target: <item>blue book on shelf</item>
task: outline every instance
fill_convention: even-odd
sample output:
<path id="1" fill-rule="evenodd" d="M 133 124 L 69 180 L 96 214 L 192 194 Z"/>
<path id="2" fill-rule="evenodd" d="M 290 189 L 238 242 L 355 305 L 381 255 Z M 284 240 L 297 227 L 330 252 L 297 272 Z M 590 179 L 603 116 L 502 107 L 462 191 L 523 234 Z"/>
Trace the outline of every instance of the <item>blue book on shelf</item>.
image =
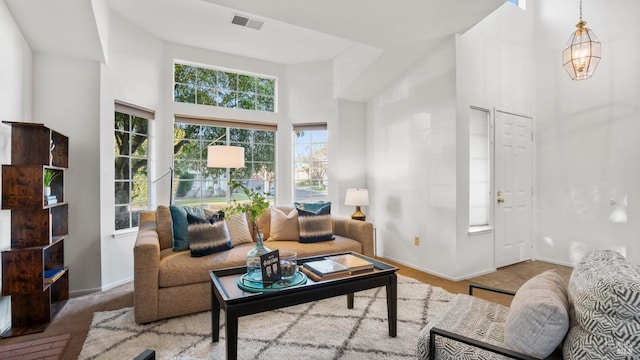
<path id="1" fill-rule="evenodd" d="M 53 269 L 49 270 L 45 270 L 44 273 L 44 278 L 46 283 L 49 283 L 54 282 L 63 274 L 64 270 L 65 269 Z"/>

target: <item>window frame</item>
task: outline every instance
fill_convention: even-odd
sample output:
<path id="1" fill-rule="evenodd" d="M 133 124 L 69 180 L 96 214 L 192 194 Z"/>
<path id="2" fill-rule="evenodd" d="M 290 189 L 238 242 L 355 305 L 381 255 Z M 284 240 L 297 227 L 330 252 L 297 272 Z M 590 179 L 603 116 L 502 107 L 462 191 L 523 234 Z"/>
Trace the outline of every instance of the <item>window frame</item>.
<path id="1" fill-rule="evenodd" d="M 254 111 L 277 113 L 277 99 L 278 79 L 274 76 L 248 72 L 234 69 L 174 60 L 173 69 L 173 102 L 230 108 Z M 193 82 L 185 77 L 186 82 L 179 82 L 177 78 L 176 66 L 194 67 Z M 184 101 L 176 100 L 176 95 L 179 86 L 193 91 L 193 101 Z M 253 90 L 246 88 L 246 83 L 240 81 L 246 77 L 255 78 Z M 262 81 L 271 82 L 273 86 L 266 87 L 271 91 L 261 92 L 260 84 Z M 262 97 L 271 99 L 271 106 L 262 107 L 263 103 L 258 100 Z M 245 108 L 240 104 L 253 98 L 253 108 Z M 205 72 L 207 80 L 200 81 L 201 77 L 197 74 Z M 203 92 L 207 92 L 207 96 L 199 96 Z M 232 85 L 228 80 L 235 77 Z M 233 106 L 220 105 L 224 102 Z M 219 77 L 220 73 L 225 74 L 224 78 Z M 211 79 L 211 75 L 215 75 L 215 79 Z M 235 96 L 226 98 L 233 93 Z"/>
<path id="2" fill-rule="evenodd" d="M 209 201 L 205 203 L 201 185 L 199 195 L 193 198 L 199 200 L 196 206 L 208 204 L 213 206 L 230 205 L 233 199 L 243 201 L 246 197 L 235 192 L 232 200 L 228 185 L 231 178 L 237 180 L 246 185 L 251 186 L 251 182 L 262 182 L 270 187 L 265 193 L 270 203 L 275 203 L 275 185 L 277 181 L 276 171 L 277 165 L 277 123 L 260 123 L 227 119 L 209 118 L 175 114 L 174 119 L 174 145 L 177 139 L 194 141 L 198 143 L 200 158 L 191 160 L 187 158 L 178 161 L 194 161 L 206 167 L 206 147 L 213 144 L 213 140 L 220 145 L 239 145 L 245 147 L 245 167 L 241 169 L 210 169 L 206 173 L 213 174 L 211 178 L 201 175 L 205 172 L 195 172 L 195 177 L 200 179 L 193 181 L 203 183 L 212 182 L 214 190 L 217 184 L 217 191 L 225 191 L 225 200 L 224 205 L 218 201 Z M 224 136 L 215 136 L 216 139 L 197 138 L 176 138 L 175 134 L 178 124 L 185 125 L 224 129 Z M 251 132 L 249 142 L 239 140 L 239 134 L 245 130 L 256 131 L 271 131 L 272 143 L 264 142 L 255 142 L 256 132 Z M 254 158 L 254 154 L 251 150 L 255 146 L 273 146 L 273 156 L 272 161 L 261 161 Z M 273 170 L 267 175 L 267 179 L 259 179 L 255 177 L 254 164 L 270 163 Z M 174 183 L 178 184 L 171 195 L 173 204 L 186 204 L 176 196 L 180 182 L 178 170 L 174 175 Z M 173 169 L 180 169 L 176 164 L 176 154 L 174 154 L 173 163 Z M 212 129 L 211 133 L 221 134 L 221 132 Z M 198 134 L 204 134 L 202 127 Z M 216 198 L 221 196 L 209 196 Z"/>
<path id="3" fill-rule="evenodd" d="M 329 201 L 329 193 L 330 185 L 328 176 L 329 166 L 328 151 L 329 153 L 329 135 L 327 123 L 301 123 L 292 125 L 292 176 L 293 180 L 292 183 L 293 201 L 306 203 L 313 202 L 325 202 Z M 324 160 L 314 161 L 310 162 L 324 162 L 323 179 L 312 178 L 301 180 L 298 176 L 298 163 L 306 163 L 297 161 L 297 145 L 305 145 L 309 146 L 309 157 L 313 157 L 312 149 L 317 147 L 319 144 L 323 144 L 323 147 L 326 154 Z M 312 196 L 304 198 L 297 198 L 298 188 L 299 181 L 309 181 L 312 187 L 315 182 L 321 182 L 325 189 L 323 196 L 317 197 Z M 307 142 L 300 144 L 297 141 L 298 137 L 296 131 L 325 131 L 324 141 L 313 141 L 313 137 Z"/>
<path id="4" fill-rule="evenodd" d="M 469 174 L 468 178 L 469 182 L 468 209 L 469 213 L 468 220 L 468 229 L 469 234 L 476 234 L 493 230 L 492 184 L 494 179 L 492 175 L 493 153 L 492 119 L 490 110 L 479 107 L 471 106 L 469 109 L 469 150 L 468 154 L 469 158 L 468 166 Z M 485 221 L 474 221 L 474 216 L 472 213 L 478 207 L 484 207 Z M 483 187 L 485 194 L 480 194 L 474 195 L 478 190 L 479 184 Z M 478 165 L 482 167 L 485 175 L 476 173 Z M 483 114 L 481 119 L 474 119 L 473 114 Z M 480 132 L 476 131 L 481 125 L 484 129 Z M 485 197 L 477 206 L 479 197 Z M 484 139 L 478 139 L 476 138 L 483 135 Z M 482 161 L 486 161 L 486 165 L 482 166 Z M 479 147 L 483 147 L 484 151 L 480 151 Z M 484 124 L 478 124 L 481 120 Z"/>
<path id="5" fill-rule="evenodd" d="M 138 228 L 139 224 L 139 219 L 134 219 L 139 212 L 150 208 L 151 200 L 151 187 L 150 170 L 149 166 L 151 162 L 151 138 L 150 133 L 152 121 L 155 117 L 155 111 L 121 101 L 115 99 L 114 106 L 113 134 L 114 140 L 114 211 L 114 221 L 113 223 L 115 232 L 127 232 Z M 147 138 L 140 143 L 146 142 L 144 157 L 139 154 L 132 153 L 132 144 L 130 140 L 134 135 Z M 146 166 L 145 180 L 135 180 L 135 175 L 132 170 L 134 160 L 145 160 Z M 134 191 L 139 183 L 145 183 L 141 185 L 146 188 L 146 206 L 142 206 L 142 203 L 134 202 Z M 123 158 L 127 159 L 128 167 L 127 172 L 129 178 L 118 178 L 118 174 L 116 170 L 118 158 Z M 125 154 L 121 153 L 123 149 L 116 149 L 116 137 L 119 132 L 127 135 L 128 148 Z M 118 216 L 118 208 L 125 208 L 128 215 L 128 226 L 124 227 L 119 227 L 118 222 L 122 218 Z M 145 121 L 146 133 L 136 132 L 134 128 L 134 119 L 140 119 Z M 127 129 L 118 129 L 116 122 L 117 122 L 118 113 L 128 117 L 127 122 Z M 119 201 L 123 195 L 117 193 L 119 186 L 124 183 L 128 184 L 127 195 L 127 203 Z"/>

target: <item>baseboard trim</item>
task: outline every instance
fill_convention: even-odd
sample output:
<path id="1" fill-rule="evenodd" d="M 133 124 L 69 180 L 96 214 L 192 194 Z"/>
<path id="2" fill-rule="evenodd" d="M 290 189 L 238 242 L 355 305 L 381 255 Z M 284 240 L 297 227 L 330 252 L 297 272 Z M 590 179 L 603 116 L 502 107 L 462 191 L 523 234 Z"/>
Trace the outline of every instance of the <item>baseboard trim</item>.
<path id="1" fill-rule="evenodd" d="M 72 298 L 86 295 L 98 292 L 102 291 L 101 290 L 100 288 L 95 288 L 91 289 L 85 289 L 81 290 L 69 291 L 69 295 L 71 299 Z"/>
<path id="2" fill-rule="evenodd" d="M 102 286 L 102 290 L 100 291 L 106 291 L 133 281 L 133 277 L 129 277 L 107 285 Z"/>
<path id="3" fill-rule="evenodd" d="M 546 262 L 558 265 L 574 268 L 573 267 L 576 265 L 565 262 L 551 259 L 541 257 L 537 257 L 533 259 L 535 261 L 539 261 Z"/>
<path id="4" fill-rule="evenodd" d="M 106 291 L 133 281 L 133 277 L 131 277 L 103 286 L 100 288 L 85 289 L 72 291 L 68 292 L 70 297 L 76 297 L 90 294 L 103 291 Z"/>
<path id="5" fill-rule="evenodd" d="M 432 275 L 448 280 L 453 281 L 460 281 L 468 279 L 474 277 L 494 272 L 496 269 L 490 269 L 484 270 L 471 274 L 461 276 L 457 277 L 453 277 L 439 272 L 417 266 L 395 258 L 382 255 L 378 255 L 379 257 L 384 258 L 397 263 L 414 269 Z"/>

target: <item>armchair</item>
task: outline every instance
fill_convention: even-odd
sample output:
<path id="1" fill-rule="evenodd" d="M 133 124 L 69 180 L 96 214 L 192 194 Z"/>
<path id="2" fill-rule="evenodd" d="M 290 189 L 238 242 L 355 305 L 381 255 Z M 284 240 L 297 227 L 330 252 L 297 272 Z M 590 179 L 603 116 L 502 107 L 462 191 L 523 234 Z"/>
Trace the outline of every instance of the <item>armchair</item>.
<path id="1" fill-rule="evenodd" d="M 561 350 L 559 346 L 568 329 L 568 303 L 565 284 L 556 270 L 551 270 L 538 275 L 523 285 L 517 293 L 505 290 L 473 284 L 469 286 L 469 294 L 457 294 L 447 308 L 426 325 L 419 335 L 418 346 L 418 357 L 423 360 L 432 359 L 460 359 L 458 358 L 485 360 L 519 359 L 524 360 L 562 358 Z M 514 297 L 509 307 L 474 296 L 477 289 Z"/>

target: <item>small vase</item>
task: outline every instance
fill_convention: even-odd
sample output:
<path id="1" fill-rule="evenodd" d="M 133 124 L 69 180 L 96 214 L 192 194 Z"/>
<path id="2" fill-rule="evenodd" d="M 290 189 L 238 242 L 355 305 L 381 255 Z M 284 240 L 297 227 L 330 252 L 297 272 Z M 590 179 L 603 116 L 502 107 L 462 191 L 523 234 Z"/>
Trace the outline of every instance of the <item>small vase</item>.
<path id="1" fill-rule="evenodd" d="M 255 247 L 248 252 L 246 256 L 247 272 L 247 279 L 252 281 L 262 282 L 262 273 L 260 263 L 260 256 L 265 254 L 271 251 L 271 250 L 264 246 L 263 241 L 264 236 L 262 233 L 258 233 L 256 237 L 256 243 Z"/>
<path id="2" fill-rule="evenodd" d="M 44 187 L 44 196 L 47 197 L 51 195 L 51 187 Z"/>

